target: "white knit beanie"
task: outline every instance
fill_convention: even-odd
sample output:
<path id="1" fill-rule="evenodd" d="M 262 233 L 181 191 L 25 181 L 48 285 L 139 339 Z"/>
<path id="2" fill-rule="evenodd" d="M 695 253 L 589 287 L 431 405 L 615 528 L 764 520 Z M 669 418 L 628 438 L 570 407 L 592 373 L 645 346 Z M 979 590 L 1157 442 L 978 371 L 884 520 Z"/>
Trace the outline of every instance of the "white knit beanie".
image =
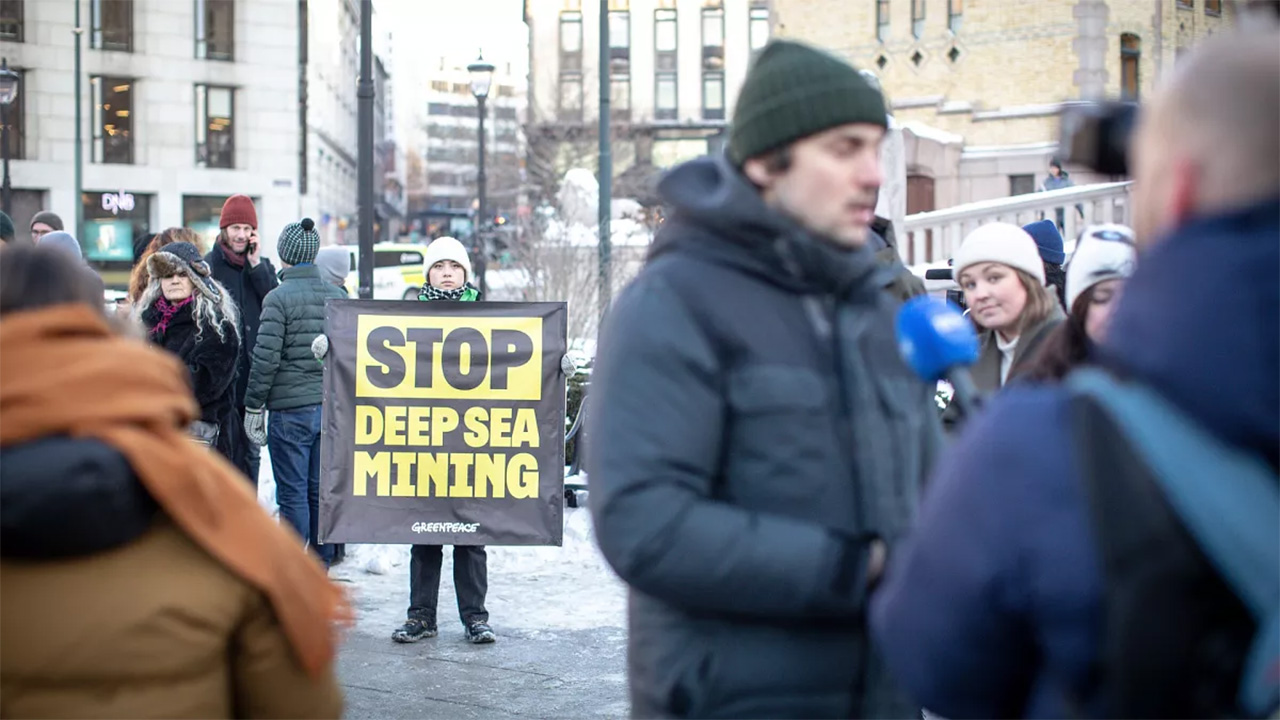
<path id="1" fill-rule="evenodd" d="M 1116 224 L 1104 224 L 1087 227 L 1083 232 L 1066 270 L 1066 295 L 1067 307 L 1071 308 L 1079 296 L 1097 284 L 1106 280 L 1131 277 L 1135 266 L 1136 255 L 1134 234 L 1130 228 Z"/>
<path id="2" fill-rule="evenodd" d="M 471 281 L 472 267 L 467 251 L 460 241 L 452 237 L 442 236 L 431 242 L 425 251 L 423 268 L 424 276 L 429 280 L 430 269 L 437 263 L 444 260 L 452 260 L 464 268 L 466 281 Z"/>
<path id="3" fill-rule="evenodd" d="M 953 273 L 957 281 L 964 269 L 976 264 L 988 262 L 998 263 L 1026 272 L 1044 285 L 1045 281 L 1044 267 L 1035 242 L 1025 230 L 1013 224 L 996 222 L 982 225 L 966 236 L 953 258 Z"/>

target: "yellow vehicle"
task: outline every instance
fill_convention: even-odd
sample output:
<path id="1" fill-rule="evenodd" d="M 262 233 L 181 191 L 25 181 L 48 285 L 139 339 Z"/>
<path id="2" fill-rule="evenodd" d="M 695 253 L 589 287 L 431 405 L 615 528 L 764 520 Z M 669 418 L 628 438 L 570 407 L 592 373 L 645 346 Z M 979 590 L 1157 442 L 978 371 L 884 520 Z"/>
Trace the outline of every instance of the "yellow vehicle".
<path id="1" fill-rule="evenodd" d="M 416 300 L 425 281 L 423 265 L 425 246 L 412 244 L 384 243 L 374 245 L 374 299 L 398 300 L 403 299 Z M 358 293 L 358 246 L 347 246 L 351 259 L 350 270 L 346 283 L 347 292 L 354 298 Z"/>

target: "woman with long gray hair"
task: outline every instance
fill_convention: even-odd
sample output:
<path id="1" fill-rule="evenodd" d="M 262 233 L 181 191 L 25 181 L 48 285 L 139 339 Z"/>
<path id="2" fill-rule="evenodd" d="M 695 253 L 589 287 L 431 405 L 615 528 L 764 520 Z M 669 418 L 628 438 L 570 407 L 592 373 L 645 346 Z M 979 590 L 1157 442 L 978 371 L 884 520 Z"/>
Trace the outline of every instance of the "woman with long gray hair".
<path id="1" fill-rule="evenodd" d="M 246 447 L 241 419 L 235 405 L 235 380 L 241 340 L 237 308 L 224 287 L 211 277 L 209 267 L 193 243 L 175 242 L 160 248 L 147 259 L 148 283 L 137 304 L 137 312 L 150 341 L 175 354 L 188 367 L 195 396 L 201 408 L 201 418 L 189 428 L 193 439 L 211 446 L 238 466 Z"/>

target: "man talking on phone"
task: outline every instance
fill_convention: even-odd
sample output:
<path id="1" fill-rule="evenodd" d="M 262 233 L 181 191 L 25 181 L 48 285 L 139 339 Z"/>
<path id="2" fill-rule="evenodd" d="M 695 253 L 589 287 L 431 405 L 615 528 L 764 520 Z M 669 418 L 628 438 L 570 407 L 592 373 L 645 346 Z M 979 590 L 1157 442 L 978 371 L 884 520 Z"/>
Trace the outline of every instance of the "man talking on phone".
<path id="1" fill-rule="evenodd" d="M 244 403 L 252 355 L 256 342 L 263 302 L 267 294 L 279 285 L 275 269 L 269 259 L 261 257 L 261 249 L 257 239 L 258 214 L 249 196 L 237 194 L 228 198 L 222 207 L 219 224 L 220 230 L 215 247 L 209 252 L 205 259 L 212 271 L 212 276 L 226 288 L 239 309 L 240 334 L 242 338 L 240 356 L 237 367 L 236 394 L 237 411 L 243 416 L 245 409 Z M 241 469 L 256 486 L 260 462 L 260 446 L 254 443 L 244 442 L 249 449 Z"/>

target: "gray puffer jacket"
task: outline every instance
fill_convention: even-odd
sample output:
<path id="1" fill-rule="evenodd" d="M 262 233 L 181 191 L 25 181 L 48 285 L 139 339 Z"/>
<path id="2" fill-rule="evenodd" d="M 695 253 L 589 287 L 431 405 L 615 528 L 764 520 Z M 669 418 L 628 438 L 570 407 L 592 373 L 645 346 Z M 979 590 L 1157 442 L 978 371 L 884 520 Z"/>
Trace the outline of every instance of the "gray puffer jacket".
<path id="1" fill-rule="evenodd" d="M 324 331 L 325 301 L 330 298 L 341 299 L 348 297 L 341 289 L 321 279 L 318 268 L 313 265 L 301 265 L 281 270 L 281 285 L 265 297 L 245 400 L 246 408 L 266 408 L 270 410 L 286 410 L 322 404 L 323 398 L 323 365 L 313 356 L 311 342 Z"/>
<path id="2" fill-rule="evenodd" d="M 638 717 L 919 717 L 894 690 L 868 640 L 864 614 L 868 594 L 867 539 L 877 535 L 893 547 L 911 522 L 924 478 L 941 441 L 931 389 L 914 377 L 899 356 L 893 330 L 898 303 L 883 291 L 888 274 L 869 248 L 844 253 L 808 235 L 763 205 L 757 193 L 723 158 L 706 158 L 676 168 L 662 183 L 661 192 L 674 209 L 639 277 L 617 298 L 605 328 L 593 377 L 593 413 L 586 454 L 597 538 L 605 558 L 631 587 L 628 661 L 633 712 Z"/>

